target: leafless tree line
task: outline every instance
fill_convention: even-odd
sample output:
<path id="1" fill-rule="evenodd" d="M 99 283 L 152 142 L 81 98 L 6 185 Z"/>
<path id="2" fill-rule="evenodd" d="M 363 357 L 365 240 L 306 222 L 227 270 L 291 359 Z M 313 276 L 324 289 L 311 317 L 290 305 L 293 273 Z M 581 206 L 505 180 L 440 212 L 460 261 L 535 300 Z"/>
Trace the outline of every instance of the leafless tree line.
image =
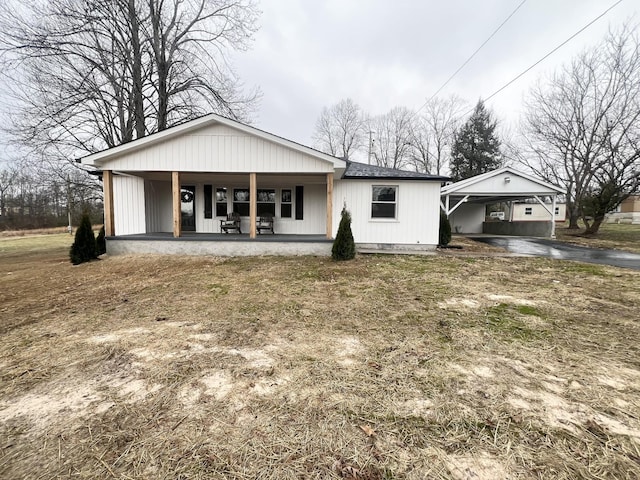
<path id="1" fill-rule="evenodd" d="M 396 107 L 384 114 L 375 116 L 365 113 L 352 99 L 345 99 L 334 105 L 323 109 L 317 121 L 313 137 L 316 148 L 325 152 L 348 160 L 359 154 L 373 164 L 380 166 L 399 169 L 413 169 L 417 171 L 442 175 L 447 164 L 455 132 L 459 126 L 467 103 L 455 95 L 445 99 L 435 98 L 429 102 L 418 112 L 402 107 Z"/>
<path id="2" fill-rule="evenodd" d="M 80 215 L 86 211 L 91 215 L 94 223 L 102 223 L 102 201 L 100 193 L 95 187 L 96 182 L 75 168 L 55 169 L 35 163 L 16 162 L 8 164 L 0 164 L 0 230 L 12 230 L 55 227 L 68 225 L 70 221 L 76 226 Z"/>

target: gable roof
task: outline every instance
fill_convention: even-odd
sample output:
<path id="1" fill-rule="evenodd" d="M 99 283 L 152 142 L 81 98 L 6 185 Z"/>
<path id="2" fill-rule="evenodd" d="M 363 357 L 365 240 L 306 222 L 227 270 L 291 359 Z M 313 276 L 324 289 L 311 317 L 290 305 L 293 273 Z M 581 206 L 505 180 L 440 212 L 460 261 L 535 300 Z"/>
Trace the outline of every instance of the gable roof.
<path id="1" fill-rule="evenodd" d="M 214 124 L 219 124 L 234 128 L 240 131 L 314 157 L 332 163 L 335 168 L 346 168 L 346 162 L 341 159 L 257 128 L 217 114 L 212 113 L 149 135 L 121 145 L 113 147 L 88 155 L 77 160 L 86 165 L 100 166 L 102 162 L 180 136 Z"/>
<path id="2" fill-rule="evenodd" d="M 424 173 L 407 171 L 383 167 L 356 162 L 351 161 L 347 161 L 347 167 L 342 176 L 345 179 L 369 179 L 392 180 L 404 179 L 405 180 L 448 181 L 449 177 L 438 176 Z"/>
<path id="3" fill-rule="evenodd" d="M 563 194 L 567 193 L 565 189 L 547 182 L 528 174 L 522 172 L 510 167 L 504 167 L 447 185 L 441 189 L 441 195 L 479 195 L 483 196 L 490 195 L 499 196 L 502 192 L 497 189 L 492 187 L 498 177 L 504 178 L 510 176 L 521 177 L 526 188 L 516 193 L 522 194 L 541 195 Z M 510 196 L 515 192 L 504 192 Z"/>

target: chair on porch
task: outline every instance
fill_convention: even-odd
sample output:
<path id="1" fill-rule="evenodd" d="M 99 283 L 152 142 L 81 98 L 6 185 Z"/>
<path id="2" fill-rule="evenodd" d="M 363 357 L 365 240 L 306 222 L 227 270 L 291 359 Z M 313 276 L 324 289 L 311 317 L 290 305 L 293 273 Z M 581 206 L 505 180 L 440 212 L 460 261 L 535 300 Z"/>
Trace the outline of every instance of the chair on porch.
<path id="1" fill-rule="evenodd" d="M 220 220 L 220 226 L 221 232 L 229 233 L 229 230 L 233 231 L 237 231 L 237 233 L 241 234 L 240 221 L 240 215 L 236 212 L 232 212 L 227 215 L 226 220 Z"/>
<path id="2" fill-rule="evenodd" d="M 256 230 L 258 234 L 262 234 L 264 230 L 265 231 L 274 234 L 274 218 L 273 214 L 269 213 L 264 213 L 257 218 L 256 225 Z"/>

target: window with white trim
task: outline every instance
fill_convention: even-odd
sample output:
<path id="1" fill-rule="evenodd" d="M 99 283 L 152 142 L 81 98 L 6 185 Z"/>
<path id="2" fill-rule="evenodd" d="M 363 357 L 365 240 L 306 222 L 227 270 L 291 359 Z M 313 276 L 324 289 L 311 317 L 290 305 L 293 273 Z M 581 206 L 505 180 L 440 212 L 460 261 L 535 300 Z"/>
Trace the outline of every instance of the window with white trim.
<path id="1" fill-rule="evenodd" d="M 371 218 L 386 218 L 391 219 L 396 218 L 397 211 L 397 186 L 381 185 L 372 185 L 372 192 Z"/>
<path id="2" fill-rule="evenodd" d="M 227 199 L 227 187 L 220 187 L 216 189 L 216 217 L 226 217 L 228 212 Z"/>
<path id="3" fill-rule="evenodd" d="M 275 189 L 257 189 L 257 215 L 260 216 L 267 214 L 275 215 L 276 197 L 276 193 Z"/>
<path id="4" fill-rule="evenodd" d="M 292 218 L 292 189 L 281 189 L 281 212 L 280 214 L 281 218 Z"/>
<path id="5" fill-rule="evenodd" d="M 243 188 L 237 188 L 233 190 L 233 211 L 237 213 L 242 216 L 248 217 L 250 212 L 249 197 L 249 189 Z"/>

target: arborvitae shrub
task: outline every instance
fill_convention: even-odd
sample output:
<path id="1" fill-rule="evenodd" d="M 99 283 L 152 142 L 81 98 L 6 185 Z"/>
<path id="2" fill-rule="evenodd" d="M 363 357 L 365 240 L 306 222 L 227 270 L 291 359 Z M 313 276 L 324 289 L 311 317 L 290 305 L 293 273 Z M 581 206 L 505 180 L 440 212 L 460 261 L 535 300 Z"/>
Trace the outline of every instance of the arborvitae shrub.
<path id="1" fill-rule="evenodd" d="M 355 242 L 354 241 L 351 228 L 351 215 L 344 207 L 341 213 L 341 219 L 336 237 L 332 247 L 332 258 L 339 261 L 348 260 L 355 258 L 356 252 Z"/>
<path id="2" fill-rule="evenodd" d="M 76 232 L 74 242 L 70 249 L 70 260 L 75 265 L 93 260 L 93 259 L 97 258 L 96 247 L 96 241 L 88 214 L 83 214 L 80 224 Z"/>
<path id="3" fill-rule="evenodd" d="M 439 245 L 443 246 L 448 244 L 451 240 L 452 236 L 451 231 L 451 226 L 448 218 L 446 214 L 441 211 L 440 214 L 440 218 L 439 241 Z"/>
<path id="4" fill-rule="evenodd" d="M 106 253 L 106 249 L 105 232 L 104 226 L 102 226 L 100 230 L 96 239 L 96 253 L 98 256 Z"/>

